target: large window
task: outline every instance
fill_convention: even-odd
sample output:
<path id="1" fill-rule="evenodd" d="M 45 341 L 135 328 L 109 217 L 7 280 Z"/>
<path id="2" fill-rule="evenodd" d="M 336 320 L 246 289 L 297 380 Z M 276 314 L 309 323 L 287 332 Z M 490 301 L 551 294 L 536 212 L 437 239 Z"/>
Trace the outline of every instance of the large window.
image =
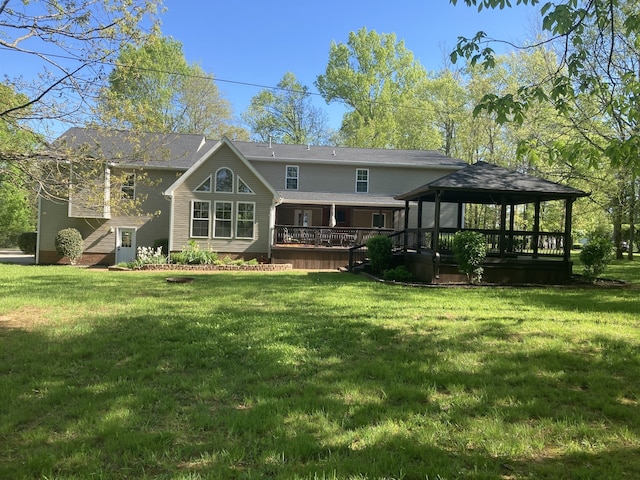
<path id="1" fill-rule="evenodd" d="M 216 173 L 215 191 L 218 192 L 229 193 L 233 193 L 233 173 L 230 169 L 226 168 L 220 168 Z"/>
<path id="2" fill-rule="evenodd" d="M 291 166 L 286 166 L 285 190 L 298 190 L 299 174 L 299 170 L 298 166 Z"/>
<path id="3" fill-rule="evenodd" d="M 368 193 L 369 181 L 369 169 L 356 169 L 356 193 Z"/>
<path id="4" fill-rule="evenodd" d="M 209 238 L 210 211 L 210 202 L 206 201 L 192 201 L 191 218 L 191 237 L 198 237 Z"/>
<path id="5" fill-rule="evenodd" d="M 231 238 L 232 234 L 232 202 L 215 202 L 214 225 L 214 232 L 213 236 L 217 238 Z"/>
<path id="6" fill-rule="evenodd" d="M 135 199 L 135 182 L 136 178 L 135 173 L 131 173 L 133 174 L 128 174 L 124 176 L 123 182 L 121 188 L 121 192 L 122 198 L 127 199 Z"/>
<path id="7" fill-rule="evenodd" d="M 376 228 L 384 228 L 386 223 L 386 215 L 383 213 L 373 213 L 372 216 L 372 226 Z"/>
<path id="8" fill-rule="evenodd" d="M 236 232 L 236 238 L 254 238 L 254 229 L 255 207 L 255 203 L 242 202 L 238 202 L 237 205 Z"/>

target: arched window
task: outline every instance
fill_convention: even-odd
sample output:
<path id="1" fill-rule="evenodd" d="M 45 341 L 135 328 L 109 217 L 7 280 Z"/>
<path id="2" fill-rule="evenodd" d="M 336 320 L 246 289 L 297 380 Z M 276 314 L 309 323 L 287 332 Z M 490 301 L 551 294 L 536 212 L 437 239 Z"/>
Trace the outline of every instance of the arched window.
<path id="1" fill-rule="evenodd" d="M 233 193 L 233 173 L 230 169 L 226 168 L 220 168 L 216 173 L 215 191 L 220 192 Z"/>

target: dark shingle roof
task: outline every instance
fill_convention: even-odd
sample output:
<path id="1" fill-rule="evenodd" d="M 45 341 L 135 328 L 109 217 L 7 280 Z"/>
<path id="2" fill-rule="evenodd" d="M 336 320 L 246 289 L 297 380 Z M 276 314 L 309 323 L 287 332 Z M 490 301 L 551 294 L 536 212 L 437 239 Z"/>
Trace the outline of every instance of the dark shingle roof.
<path id="1" fill-rule="evenodd" d="M 205 152 L 205 138 L 201 135 L 179 134 L 158 134 L 146 133 L 140 134 L 122 131 L 102 129 L 71 128 L 54 142 L 53 148 L 69 148 L 75 150 L 82 149 L 87 156 L 102 159 L 125 166 L 137 166 L 178 169 L 187 169 Z"/>
<path id="2" fill-rule="evenodd" d="M 515 204 L 532 202 L 536 200 L 555 200 L 587 196 L 588 194 L 580 190 L 550 181 L 538 178 L 484 162 L 478 162 L 462 169 L 394 198 L 401 200 L 429 200 L 434 198 L 437 191 L 442 192 L 441 201 L 448 202 L 481 203 L 500 204 L 503 197 L 506 202 Z"/>
<path id="3" fill-rule="evenodd" d="M 309 162 L 314 163 L 367 164 L 398 166 L 427 166 L 460 167 L 467 165 L 463 161 L 451 158 L 437 151 L 380 149 L 352 148 L 340 147 L 273 144 L 234 141 L 233 143 L 247 160 L 264 161 L 295 161 L 299 163 Z"/>

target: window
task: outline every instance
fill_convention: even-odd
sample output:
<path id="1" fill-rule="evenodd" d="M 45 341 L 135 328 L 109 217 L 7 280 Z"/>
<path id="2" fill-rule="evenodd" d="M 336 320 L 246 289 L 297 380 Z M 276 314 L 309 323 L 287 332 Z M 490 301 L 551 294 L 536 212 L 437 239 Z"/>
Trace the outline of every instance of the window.
<path id="1" fill-rule="evenodd" d="M 231 230 L 232 226 L 232 202 L 215 202 L 215 215 L 214 232 L 213 236 L 217 238 L 231 238 L 232 234 Z"/>
<path id="2" fill-rule="evenodd" d="M 198 237 L 209 238 L 210 209 L 210 202 L 206 201 L 192 201 L 191 222 L 191 237 Z"/>
<path id="3" fill-rule="evenodd" d="M 209 176 L 206 180 L 199 185 L 195 190 L 197 192 L 211 192 L 211 176 Z"/>
<path id="4" fill-rule="evenodd" d="M 237 192 L 240 194 L 252 194 L 254 193 L 248 185 L 238 176 L 237 187 Z"/>
<path id="5" fill-rule="evenodd" d="M 286 190 L 298 190 L 299 171 L 298 166 L 286 166 L 286 170 L 285 187 Z"/>
<path id="6" fill-rule="evenodd" d="M 237 238 L 254 238 L 254 217 L 255 205 L 254 203 L 238 202 L 237 206 L 236 235 Z"/>
<path id="7" fill-rule="evenodd" d="M 135 174 L 128 174 L 124 177 L 121 189 L 122 198 L 127 199 L 135 199 Z"/>
<path id="8" fill-rule="evenodd" d="M 233 193 L 233 173 L 230 169 L 226 168 L 220 168 L 216 173 L 216 178 L 215 191 L 218 192 Z"/>
<path id="9" fill-rule="evenodd" d="M 356 193 L 368 193 L 369 175 L 369 169 L 356 169 Z"/>
<path id="10" fill-rule="evenodd" d="M 384 228 L 386 223 L 386 215 L 383 213 L 373 213 L 372 218 L 372 226 L 375 228 Z"/>

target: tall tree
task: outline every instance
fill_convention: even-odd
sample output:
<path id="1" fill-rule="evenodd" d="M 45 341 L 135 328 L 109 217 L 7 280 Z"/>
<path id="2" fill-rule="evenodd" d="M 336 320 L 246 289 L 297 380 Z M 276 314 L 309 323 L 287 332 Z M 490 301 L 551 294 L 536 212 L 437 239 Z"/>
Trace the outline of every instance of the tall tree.
<path id="1" fill-rule="evenodd" d="M 275 89 L 265 89 L 252 98 L 249 106 L 243 117 L 254 136 L 263 141 L 273 140 L 280 143 L 291 144 L 305 144 L 324 145 L 331 141 L 332 133 L 328 126 L 327 116 L 325 112 L 312 104 L 308 87 L 300 84 L 293 73 L 288 72 L 282 78 Z"/>
<path id="2" fill-rule="evenodd" d="M 397 41 L 394 34 L 380 34 L 363 28 L 356 32 L 351 32 L 346 44 L 331 43 L 326 73 L 317 77 L 316 86 L 327 102 L 338 101 L 351 108 L 344 116 L 340 132 L 349 146 L 392 148 L 440 148 L 441 140 L 437 130 L 433 125 L 434 109 L 426 97 L 425 90 L 428 79 L 426 71 L 406 48 L 403 41 Z"/>
<path id="3" fill-rule="evenodd" d="M 129 45 L 119 55 L 116 67 L 108 77 L 108 86 L 103 89 L 98 104 L 98 111 L 103 124 L 131 130 L 139 129 L 150 132 L 167 133 L 197 133 L 212 137 L 218 137 L 233 131 L 230 103 L 221 96 L 212 75 L 205 73 L 199 65 L 189 65 L 184 56 L 181 43 L 170 38 L 151 35 L 141 46 Z"/>

